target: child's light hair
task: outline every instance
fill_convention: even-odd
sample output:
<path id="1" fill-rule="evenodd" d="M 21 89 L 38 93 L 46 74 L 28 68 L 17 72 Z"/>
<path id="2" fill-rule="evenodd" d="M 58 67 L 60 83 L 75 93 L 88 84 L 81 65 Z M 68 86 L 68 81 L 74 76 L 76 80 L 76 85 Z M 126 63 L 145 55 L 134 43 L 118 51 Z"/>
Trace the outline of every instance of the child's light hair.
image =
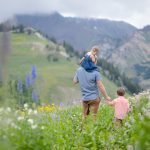
<path id="1" fill-rule="evenodd" d="M 99 52 L 99 47 L 97 46 L 93 46 L 91 49 L 91 51 Z"/>

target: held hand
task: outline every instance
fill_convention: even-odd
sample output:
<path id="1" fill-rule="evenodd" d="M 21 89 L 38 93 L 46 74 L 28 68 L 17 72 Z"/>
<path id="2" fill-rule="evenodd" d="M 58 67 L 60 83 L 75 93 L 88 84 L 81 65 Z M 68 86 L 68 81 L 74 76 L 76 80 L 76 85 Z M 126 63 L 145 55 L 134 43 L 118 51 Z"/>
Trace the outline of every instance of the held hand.
<path id="1" fill-rule="evenodd" d="M 106 103 L 109 105 L 111 105 L 112 101 L 110 97 L 107 97 L 106 99 Z"/>
<path id="2" fill-rule="evenodd" d="M 111 99 L 108 95 L 106 98 L 107 101 L 111 101 Z"/>
<path id="3" fill-rule="evenodd" d="M 108 100 L 106 100 L 106 102 L 109 106 L 110 101 Z"/>

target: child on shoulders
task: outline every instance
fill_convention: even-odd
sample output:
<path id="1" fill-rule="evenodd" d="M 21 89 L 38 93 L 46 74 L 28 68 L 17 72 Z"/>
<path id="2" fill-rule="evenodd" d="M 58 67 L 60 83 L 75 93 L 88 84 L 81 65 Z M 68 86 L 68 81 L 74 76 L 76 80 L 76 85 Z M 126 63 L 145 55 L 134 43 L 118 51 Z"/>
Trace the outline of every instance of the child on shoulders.
<path id="1" fill-rule="evenodd" d="M 99 71 L 98 67 L 96 66 L 97 62 L 97 55 L 99 51 L 98 47 L 94 46 L 90 51 L 85 54 L 85 56 L 81 59 L 80 64 L 86 71 L 90 72 L 95 71 L 93 70 Z"/>

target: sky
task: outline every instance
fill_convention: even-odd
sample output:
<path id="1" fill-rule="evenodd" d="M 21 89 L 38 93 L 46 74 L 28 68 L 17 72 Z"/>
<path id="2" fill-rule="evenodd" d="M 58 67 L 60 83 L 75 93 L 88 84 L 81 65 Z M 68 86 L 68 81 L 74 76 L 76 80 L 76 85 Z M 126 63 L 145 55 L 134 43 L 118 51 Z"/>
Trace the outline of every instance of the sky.
<path id="1" fill-rule="evenodd" d="M 150 0 L 0 0 L 0 22 L 4 21 L 11 17 L 12 17 L 17 14 L 41 14 L 39 13 L 49 14 L 55 11 L 57 11 L 64 16 L 80 17 L 93 18 L 100 18 L 127 22 L 133 25 L 138 28 L 142 28 L 147 25 L 150 25 Z"/>

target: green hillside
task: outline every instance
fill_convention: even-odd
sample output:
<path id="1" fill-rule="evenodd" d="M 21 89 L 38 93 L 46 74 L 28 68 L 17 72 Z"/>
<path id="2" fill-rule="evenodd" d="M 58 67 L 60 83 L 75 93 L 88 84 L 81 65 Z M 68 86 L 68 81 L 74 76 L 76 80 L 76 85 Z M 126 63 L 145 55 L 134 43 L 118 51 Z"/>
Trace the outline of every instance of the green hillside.
<path id="1" fill-rule="evenodd" d="M 74 58 L 68 60 L 68 55 L 62 45 L 55 44 L 43 37 L 37 32 L 32 34 L 22 33 L 11 33 L 11 43 L 12 49 L 11 54 L 9 58 L 8 65 L 8 80 L 21 80 L 25 83 L 25 78 L 27 74 L 31 74 L 31 67 L 34 65 L 37 69 L 36 89 L 42 102 L 70 102 L 80 99 L 80 93 L 79 86 L 74 86 L 72 82 L 73 77 L 75 72 L 78 67 L 77 62 Z M 102 76 L 104 84 L 110 96 L 114 97 L 116 92 L 117 88 L 114 83 L 110 81 L 106 78 Z M 51 57 L 48 62 L 48 56 Z"/>

